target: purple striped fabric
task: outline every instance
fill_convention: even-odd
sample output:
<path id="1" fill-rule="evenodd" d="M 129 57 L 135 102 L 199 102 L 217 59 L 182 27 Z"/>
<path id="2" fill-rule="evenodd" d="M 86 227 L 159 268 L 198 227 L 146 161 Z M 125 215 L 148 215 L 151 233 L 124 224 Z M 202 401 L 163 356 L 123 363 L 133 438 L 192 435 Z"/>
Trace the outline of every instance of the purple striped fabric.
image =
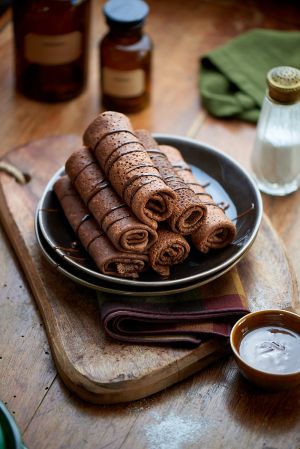
<path id="1" fill-rule="evenodd" d="M 233 270 L 210 284 L 185 293 L 157 298 L 145 298 L 141 297 L 125 298 L 99 294 L 99 301 L 101 305 L 101 322 L 106 333 L 112 338 L 123 342 L 146 343 L 187 343 L 199 345 L 203 340 L 213 337 L 228 339 L 233 324 L 241 317 L 249 312 L 245 295 L 236 270 Z"/>

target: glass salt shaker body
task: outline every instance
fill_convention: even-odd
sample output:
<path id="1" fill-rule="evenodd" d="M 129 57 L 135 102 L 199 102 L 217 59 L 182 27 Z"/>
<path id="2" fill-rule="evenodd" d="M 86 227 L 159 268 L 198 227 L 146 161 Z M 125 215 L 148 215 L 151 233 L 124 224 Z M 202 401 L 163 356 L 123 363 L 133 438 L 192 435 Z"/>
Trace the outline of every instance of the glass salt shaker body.
<path id="1" fill-rule="evenodd" d="M 138 111 L 144 108 L 148 105 L 150 97 L 150 87 L 152 48 L 152 42 L 149 36 L 144 32 L 143 27 L 145 20 L 149 10 L 148 5 L 142 0 L 110 0 L 103 6 L 103 12 L 109 27 L 108 33 L 101 39 L 99 48 L 100 52 L 101 92 L 101 97 L 103 106 L 110 109 L 128 113 Z"/>
<path id="2" fill-rule="evenodd" d="M 253 170 L 259 189 L 263 192 L 271 195 L 284 196 L 297 190 L 300 185 L 300 85 L 300 71 L 291 67 L 276 67 L 267 74 L 268 92 L 264 100 L 258 124 L 255 142 L 251 160 Z"/>

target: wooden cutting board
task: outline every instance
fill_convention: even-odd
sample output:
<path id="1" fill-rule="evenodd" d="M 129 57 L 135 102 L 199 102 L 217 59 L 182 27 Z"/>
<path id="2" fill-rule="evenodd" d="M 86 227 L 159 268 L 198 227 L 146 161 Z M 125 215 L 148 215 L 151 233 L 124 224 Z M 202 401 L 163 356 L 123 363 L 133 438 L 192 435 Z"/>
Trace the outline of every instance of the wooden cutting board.
<path id="1" fill-rule="evenodd" d="M 34 230 L 34 214 L 37 203 L 47 182 L 58 168 L 63 165 L 69 154 L 80 146 L 81 140 L 78 136 L 66 135 L 51 137 L 30 143 L 11 151 L 3 160 L 19 169 L 25 176 L 27 183 L 22 185 L 10 174 L 0 172 L 0 216 L 4 227 L 23 268 L 44 321 L 53 356 L 60 376 L 68 387 L 86 400 L 97 403 L 113 403 L 134 400 L 147 396 L 183 379 L 228 353 L 228 346 L 214 340 L 209 341 L 194 349 L 179 349 L 168 347 L 144 346 L 120 344 L 107 339 L 101 330 L 95 292 L 72 282 L 54 270 L 43 257 L 36 241 Z M 245 258 L 238 265 L 238 270 L 248 297 L 251 310 L 271 308 L 299 309 L 296 281 L 281 242 L 275 233 L 268 219 L 264 217 L 257 239 Z"/>

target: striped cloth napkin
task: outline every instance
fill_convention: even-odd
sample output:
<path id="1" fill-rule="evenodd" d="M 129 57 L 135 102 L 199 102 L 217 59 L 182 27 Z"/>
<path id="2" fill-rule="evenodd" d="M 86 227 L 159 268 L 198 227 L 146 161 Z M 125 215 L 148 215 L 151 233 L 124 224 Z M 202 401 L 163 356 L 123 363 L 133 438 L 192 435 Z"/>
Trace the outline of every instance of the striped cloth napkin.
<path id="1" fill-rule="evenodd" d="M 104 330 L 109 337 L 122 342 L 170 344 L 171 343 L 187 343 L 197 345 L 211 337 L 216 337 L 225 339 L 229 337 L 232 326 L 238 319 L 249 312 L 245 293 L 236 269 L 235 267 L 231 271 L 216 280 L 187 292 L 173 295 L 156 297 L 138 297 L 130 298 L 102 293 L 97 294 L 101 312 L 101 322 Z"/>

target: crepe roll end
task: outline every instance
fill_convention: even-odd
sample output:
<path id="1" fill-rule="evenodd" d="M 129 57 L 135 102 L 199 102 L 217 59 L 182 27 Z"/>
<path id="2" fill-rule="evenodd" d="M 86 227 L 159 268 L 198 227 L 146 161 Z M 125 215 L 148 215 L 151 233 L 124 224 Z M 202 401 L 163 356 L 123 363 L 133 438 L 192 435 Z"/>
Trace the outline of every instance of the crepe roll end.
<path id="1" fill-rule="evenodd" d="M 201 229 L 192 235 L 192 239 L 193 243 L 198 250 L 203 253 L 207 253 L 212 249 L 221 249 L 232 243 L 236 235 L 236 228 L 234 224 L 228 219 L 228 220 L 216 224 L 208 229 Z"/>
<path id="2" fill-rule="evenodd" d="M 173 213 L 169 221 L 169 224 L 172 230 L 183 235 L 188 235 L 193 233 L 197 231 L 203 223 L 207 214 L 207 208 L 205 204 L 198 202 L 200 201 L 193 202 L 188 206 L 188 200 L 181 202 L 181 205 L 187 205 L 184 207 L 179 207 L 175 204 L 174 208 Z"/>
<path id="3" fill-rule="evenodd" d="M 131 208 L 135 214 L 140 220 L 154 229 L 157 229 L 157 222 L 165 221 L 171 216 L 173 209 L 173 205 L 172 200 L 176 198 L 175 192 L 166 185 L 160 186 L 165 183 L 161 182 L 159 186 L 157 186 L 155 181 L 151 187 L 149 184 L 139 190 L 134 197 L 131 204 Z"/>
<path id="4" fill-rule="evenodd" d="M 137 228 L 133 228 L 126 231 L 121 235 L 120 241 L 120 245 L 124 251 L 143 252 L 147 252 L 150 248 L 157 240 L 157 234 L 155 230 L 149 227 L 144 229 L 141 227 Z"/>
<path id="5" fill-rule="evenodd" d="M 190 247 L 188 243 L 185 238 L 181 235 L 172 232 L 167 230 L 160 230 L 158 234 L 158 240 L 152 247 L 149 252 L 149 259 L 151 268 L 163 276 L 169 276 L 170 272 L 170 266 L 180 263 L 185 260 L 188 255 L 190 251 Z"/>

